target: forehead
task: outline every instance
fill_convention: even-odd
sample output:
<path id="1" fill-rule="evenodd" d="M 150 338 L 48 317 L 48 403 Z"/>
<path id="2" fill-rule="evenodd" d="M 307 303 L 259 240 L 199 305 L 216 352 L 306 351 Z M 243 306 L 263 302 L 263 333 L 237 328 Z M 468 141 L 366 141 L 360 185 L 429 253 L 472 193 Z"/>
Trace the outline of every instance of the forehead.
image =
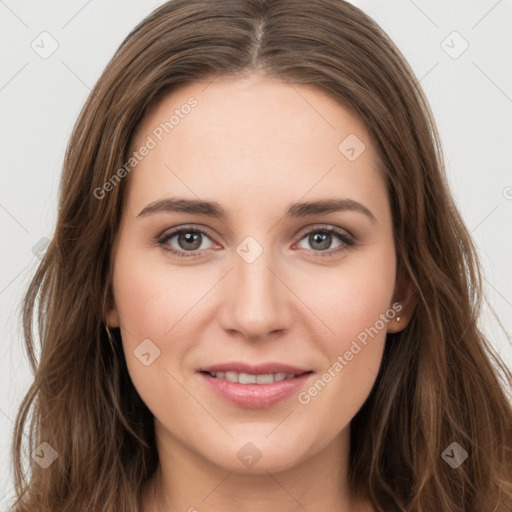
<path id="1" fill-rule="evenodd" d="M 132 144 L 132 152 L 146 145 L 151 147 L 130 173 L 127 199 L 135 215 L 148 203 L 167 196 L 187 196 L 193 198 L 214 198 L 219 202 L 238 203 L 239 208 L 250 208 L 252 201 L 260 207 L 265 200 L 281 197 L 286 205 L 306 195 L 308 200 L 327 195 L 354 196 L 369 200 L 369 195 L 382 194 L 385 188 L 383 178 L 377 168 L 377 156 L 364 125 L 342 105 L 320 89 L 307 85 L 298 85 L 255 74 L 238 79 L 224 78 L 186 84 L 164 97 L 152 110 L 139 126 Z"/>

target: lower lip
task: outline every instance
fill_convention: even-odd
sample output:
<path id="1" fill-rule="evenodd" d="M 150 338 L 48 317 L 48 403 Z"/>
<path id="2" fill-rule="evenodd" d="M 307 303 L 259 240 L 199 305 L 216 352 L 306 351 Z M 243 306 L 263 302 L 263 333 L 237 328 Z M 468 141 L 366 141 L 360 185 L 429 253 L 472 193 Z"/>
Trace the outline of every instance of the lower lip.
<path id="1" fill-rule="evenodd" d="M 217 394 L 227 400 L 239 406 L 254 409 L 269 407 L 287 398 L 291 395 L 298 392 L 312 373 L 306 373 L 294 378 L 268 384 L 243 384 L 231 382 L 224 379 L 216 378 L 204 373 L 200 373 L 212 390 Z"/>

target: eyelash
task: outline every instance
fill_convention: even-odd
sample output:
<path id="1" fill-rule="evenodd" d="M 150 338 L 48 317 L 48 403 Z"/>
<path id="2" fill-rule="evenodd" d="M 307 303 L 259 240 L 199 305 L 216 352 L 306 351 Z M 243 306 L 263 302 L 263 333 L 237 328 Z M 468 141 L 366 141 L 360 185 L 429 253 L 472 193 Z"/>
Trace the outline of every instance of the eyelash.
<path id="1" fill-rule="evenodd" d="M 340 229 L 329 226 L 317 227 L 303 234 L 299 240 L 300 241 L 312 233 L 325 233 L 337 235 L 338 239 L 343 243 L 339 247 L 333 250 L 323 251 L 312 251 L 315 257 L 323 258 L 332 256 L 356 245 L 355 239 Z M 184 233 L 200 233 L 210 239 L 213 239 L 207 232 L 199 228 L 183 227 L 162 235 L 156 239 L 157 244 L 164 250 L 171 253 L 175 256 L 181 258 L 195 257 L 197 255 L 201 255 L 203 251 L 190 251 L 190 255 L 186 254 L 186 251 L 178 251 L 170 247 L 167 243 L 168 241 L 177 235 Z"/>

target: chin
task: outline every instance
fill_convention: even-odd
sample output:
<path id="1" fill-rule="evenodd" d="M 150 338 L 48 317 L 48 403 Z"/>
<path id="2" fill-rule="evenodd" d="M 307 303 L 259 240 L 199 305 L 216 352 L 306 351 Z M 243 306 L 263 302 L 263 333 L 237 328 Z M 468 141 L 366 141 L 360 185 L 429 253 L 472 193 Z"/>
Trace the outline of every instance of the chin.
<path id="1" fill-rule="evenodd" d="M 242 440 L 238 441 L 232 442 L 229 448 L 220 448 L 211 454 L 205 453 L 204 456 L 208 458 L 211 462 L 230 471 L 242 474 L 264 474 L 285 471 L 298 465 L 306 457 L 306 453 L 301 453 L 298 448 L 301 447 L 301 443 L 297 441 L 285 446 L 283 440 L 276 437 L 275 439 L 265 438 L 268 434 L 268 429 L 265 434 L 260 437 L 256 436 L 244 436 Z M 219 453 L 227 454 L 219 458 Z M 251 437 L 254 441 L 250 441 Z"/>

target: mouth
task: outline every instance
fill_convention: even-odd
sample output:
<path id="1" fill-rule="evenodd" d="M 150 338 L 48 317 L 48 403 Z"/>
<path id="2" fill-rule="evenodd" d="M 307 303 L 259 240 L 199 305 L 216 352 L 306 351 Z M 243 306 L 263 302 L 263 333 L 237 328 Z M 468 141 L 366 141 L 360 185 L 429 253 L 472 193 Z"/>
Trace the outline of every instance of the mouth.
<path id="1" fill-rule="evenodd" d="M 267 364 L 255 366 L 251 366 L 241 363 L 230 363 L 213 367 L 197 369 L 197 373 L 201 376 L 209 389 L 225 400 L 240 407 L 254 409 L 270 407 L 299 392 L 300 389 L 315 372 L 281 364 Z"/>
<path id="2" fill-rule="evenodd" d="M 273 373 L 255 374 L 233 371 L 225 371 L 213 372 L 201 371 L 201 373 L 208 375 L 213 378 L 225 380 L 229 382 L 243 384 L 241 385 L 255 384 L 262 385 L 271 384 L 275 382 L 280 382 L 286 380 L 294 379 L 308 373 L 313 373 L 310 371 L 297 373 L 287 373 L 281 372 Z"/>

